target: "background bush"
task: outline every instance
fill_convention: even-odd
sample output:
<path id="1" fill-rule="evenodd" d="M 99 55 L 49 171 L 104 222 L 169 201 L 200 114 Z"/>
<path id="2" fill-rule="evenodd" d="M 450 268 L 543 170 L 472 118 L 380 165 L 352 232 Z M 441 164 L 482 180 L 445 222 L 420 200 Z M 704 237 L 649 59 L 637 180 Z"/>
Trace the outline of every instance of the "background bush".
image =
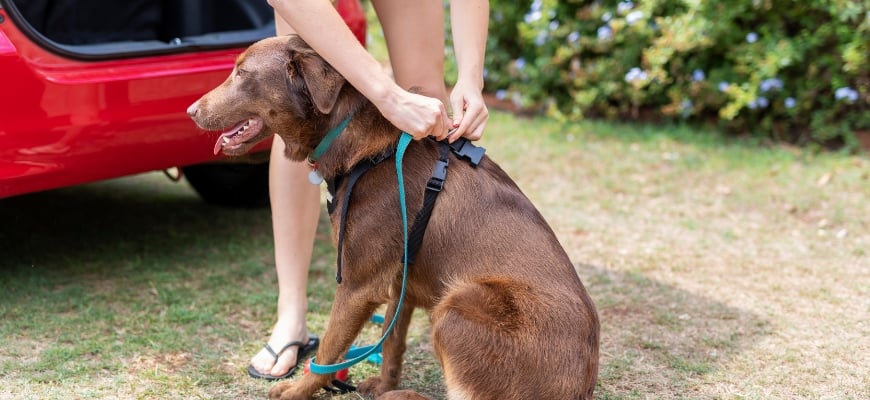
<path id="1" fill-rule="evenodd" d="M 867 63 L 870 50 L 870 0 L 751 0 L 715 1 L 687 0 L 587 1 L 573 0 L 492 0 L 485 78 L 487 90 L 526 109 L 540 110 L 567 119 L 589 117 L 715 121 L 735 131 L 761 134 L 788 141 L 855 144 L 854 131 L 870 129 L 870 74 Z"/>

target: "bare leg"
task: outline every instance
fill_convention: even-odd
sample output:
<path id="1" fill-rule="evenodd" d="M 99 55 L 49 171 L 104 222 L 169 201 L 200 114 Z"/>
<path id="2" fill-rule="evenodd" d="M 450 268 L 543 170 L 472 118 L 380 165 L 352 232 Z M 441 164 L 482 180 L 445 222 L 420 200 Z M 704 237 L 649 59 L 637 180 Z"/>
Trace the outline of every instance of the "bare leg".
<path id="1" fill-rule="evenodd" d="M 425 95 L 437 98 L 449 107 L 444 79 L 444 9 L 442 0 L 421 0 L 412 2 L 405 0 L 372 0 L 384 33 L 396 82 L 406 89 L 416 87 Z M 407 303 L 401 311 L 399 320 L 395 329 L 384 344 L 384 362 L 381 368 L 381 377 L 371 377 L 360 385 L 361 392 L 375 395 L 385 399 L 426 399 L 412 391 L 389 391 L 396 388 L 400 380 L 403 356 L 408 327 L 414 307 Z M 389 305 L 386 315 L 392 316 L 398 305 L 394 302 Z M 398 287 L 393 292 L 398 293 Z"/>
<path id="2" fill-rule="evenodd" d="M 284 156 L 285 145 L 281 137 L 275 136 L 271 152 L 269 178 L 276 266 L 279 294 L 277 308 L 278 318 L 268 342 L 273 349 L 280 349 L 287 343 L 299 340 L 304 343 L 308 337 L 306 322 L 307 300 L 306 294 L 307 278 L 319 214 L 320 200 L 320 188 L 309 183 L 307 178 L 308 168 L 304 162 L 292 162 Z M 298 362 L 295 351 L 284 352 L 277 362 L 266 350 L 262 350 L 252 358 L 251 363 L 259 372 L 275 376 L 282 375 Z M 291 29 L 281 18 L 276 16 L 276 30 L 279 35 L 291 33 Z"/>
<path id="3" fill-rule="evenodd" d="M 385 37 L 395 80 L 403 88 L 417 87 L 422 90 L 422 94 L 437 98 L 449 107 L 444 79 L 444 10 L 442 0 L 432 0 L 410 1 L 404 0 L 371 0 L 378 15 Z"/>
<path id="4" fill-rule="evenodd" d="M 274 142 L 270 167 L 270 192 L 272 203 L 276 258 L 279 286 L 278 319 L 269 341 L 272 348 L 279 348 L 287 342 L 306 338 L 305 313 L 307 309 L 306 288 L 308 268 L 319 209 L 319 189 L 307 182 L 307 166 L 303 163 L 293 163 L 283 156 L 284 143 L 277 136 Z M 437 98 L 449 105 L 443 79 L 444 47 L 443 4 L 437 0 L 408 2 L 404 0 L 378 0 L 373 2 L 384 30 L 396 81 L 405 88 L 418 87 L 423 94 Z M 273 366 L 273 358 L 264 349 L 252 359 L 252 365 L 260 371 L 276 375 L 284 374 L 295 362 L 296 352 L 286 352 Z M 293 32 L 283 19 L 276 16 L 276 29 L 279 36 Z"/>

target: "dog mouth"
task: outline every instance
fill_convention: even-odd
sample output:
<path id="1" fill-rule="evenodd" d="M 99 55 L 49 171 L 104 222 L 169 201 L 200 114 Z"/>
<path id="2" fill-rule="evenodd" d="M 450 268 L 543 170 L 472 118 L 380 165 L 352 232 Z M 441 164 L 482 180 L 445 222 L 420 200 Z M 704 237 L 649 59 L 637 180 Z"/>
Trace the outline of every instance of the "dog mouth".
<path id="1" fill-rule="evenodd" d="M 222 133 L 215 144 L 214 153 L 216 155 L 221 152 L 228 155 L 237 155 L 245 153 L 251 147 L 259 141 L 259 137 L 263 127 L 263 123 L 262 119 L 254 117 L 240 122 Z"/>

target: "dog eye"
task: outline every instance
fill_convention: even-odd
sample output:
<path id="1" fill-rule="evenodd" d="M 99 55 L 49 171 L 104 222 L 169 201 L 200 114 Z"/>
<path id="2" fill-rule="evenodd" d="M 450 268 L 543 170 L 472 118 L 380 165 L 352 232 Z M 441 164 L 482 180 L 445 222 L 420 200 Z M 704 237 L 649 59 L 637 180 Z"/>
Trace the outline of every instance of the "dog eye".
<path id="1" fill-rule="evenodd" d="M 236 68 L 236 76 L 242 77 L 240 76 L 247 74 L 247 71 L 241 68 Z"/>

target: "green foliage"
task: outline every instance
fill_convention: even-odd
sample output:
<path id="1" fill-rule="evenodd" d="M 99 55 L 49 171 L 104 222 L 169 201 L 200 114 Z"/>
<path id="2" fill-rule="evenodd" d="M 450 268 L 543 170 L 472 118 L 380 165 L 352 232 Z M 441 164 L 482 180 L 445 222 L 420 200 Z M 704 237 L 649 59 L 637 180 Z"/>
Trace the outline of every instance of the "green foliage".
<path id="1" fill-rule="evenodd" d="M 588 116 L 611 118 L 663 118 L 694 121 L 716 121 L 736 131 L 761 133 L 782 140 L 805 143 L 813 141 L 854 144 L 854 131 L 870 129 L 870 80 L 867 57 L 870 52 L 870 0 L 738 0 L 727 2 L 692 0 L 585 1 L 577 0 L 493 0 L 486 63 L 486 88 L 522 107 L 536 109 L 570 120 Z"/>

